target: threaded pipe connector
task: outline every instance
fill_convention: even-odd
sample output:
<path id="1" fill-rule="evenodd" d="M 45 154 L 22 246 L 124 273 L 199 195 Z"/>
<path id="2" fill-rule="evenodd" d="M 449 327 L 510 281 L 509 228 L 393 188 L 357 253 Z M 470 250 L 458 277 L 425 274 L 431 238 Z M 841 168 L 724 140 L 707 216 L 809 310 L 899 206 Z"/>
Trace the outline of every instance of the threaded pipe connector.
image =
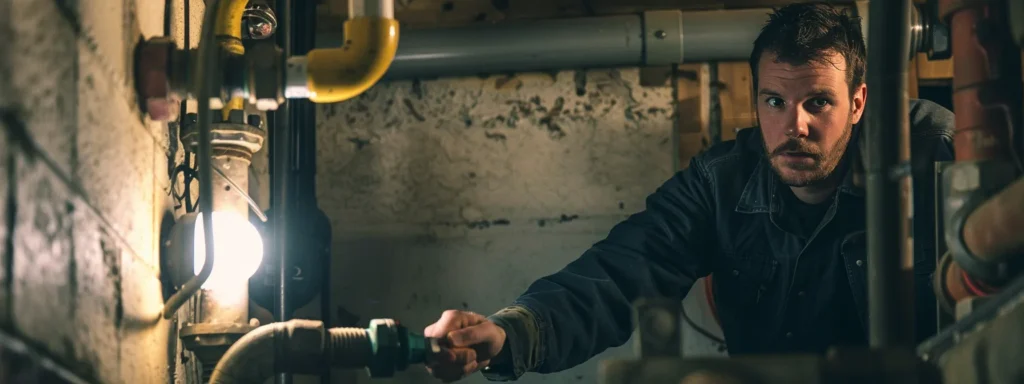
<path id="1" fill-rule="evenodd" d="M 374 354 L 374 349 L 367 329 L 359 328 L 333 328 L 328 330 L 329 332 L 327 343 L 327 355 L 329 363 L 334 367 L 341 368 L 363 368 L 369 365 L 373 358 Z"/>

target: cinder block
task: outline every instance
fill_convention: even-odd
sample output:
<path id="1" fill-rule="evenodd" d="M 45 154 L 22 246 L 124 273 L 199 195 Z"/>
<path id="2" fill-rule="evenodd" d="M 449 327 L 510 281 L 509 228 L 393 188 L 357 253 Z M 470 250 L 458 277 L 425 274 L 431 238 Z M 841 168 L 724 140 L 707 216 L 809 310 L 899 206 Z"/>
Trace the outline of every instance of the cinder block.
<path id="1" fill-rule="evenodd" d="M 154 138 L 146 128 L 128 103 L 123 86 L 115 83 L 107 76 L 101 63 L 93 60 L 91 55 L 82 54 L 79 72 L 81 73 L 77 122 L 76 147 L 79 163 L 75 174 L 88 198 L 98 209 L 115 230 L 126 238 L 132 251 L 154 266 L 159 265 L 152 252 L 156 239 L 152 225 L 154 176 L 153 169 L 154 156 L 157 152 Z"/>
<path id="2" fill-rule="evenodd" d="M 3 16 L 11 22 L 11 38 L 3 40 L 10 55 L 9 59 L 11 74 L 11 89 L 3 91 L 18 96 L 11 101 L 25 112 L 26 125 L 30 127 L 42 150 L 55 161 L 61 172 L 71 176 L 76 160 L 75 137 L 77 129 L 77 110 L 79 101 L 78 40 L 74 29 L 62 16 L 56 4 L 70 4 L 66 2 L 45 1 L 14 1 L 10 3 L 10 13 Z"/>
<path id="3" fill-rule="evenodd" d="M 80 38 L 86 41 L 88 50 L 88 55 L 102 58 L 109 73 L 122 77 L 130 73 L 131 63 L 131 49 L 136 41 L 129 40 L 137 37 L 138 21 L 131 12 L 132 5 L 126 1 L 90 1 L 88 2 L 76 2 L 76 6 L 65 10 L 66 17 L 73 19 L 81 25 Z"/>
<path id="4" fill-rule="evenodd" d="M 167 349 L 168 322 L 161 320 L 162 296 L 158 272 L 143 259 L 132 253 L 124 238 L 102 220 L 94 209 L 68 189 L 65 183 L 44 163 L 32 160 L 28 155 L 18 154 L 19 207 L 15 232 L 13 317 L 16 330 L 33 342 L 41 345 L 67 367 L 84 377 L 102 382 L 166 382 L 169 357 Z"/>
<path id="5" fill-rule="evenodd" d="M 3 120 L 0 120 L 0 326 L 8 327 L 11 314 L 9 306 L 10 287 L 8 278 L 7 261 L 12 257 L 11 250 L 8 246 L 13 224 L 9 219 L 9 215 L 14 212 L 10 210 L 15 207 L 10 198 L 16 197 L 16 191 L 12 192 L 16 185 L 12 179 L 14 172 L 12 165 L 12 148 L 8 140 L 8 128 Z M 3 93 L 2 87 L 0 93 Z"/>
<path id="6" fill-rule="evenodd" d="M 13 44 L 10 43 L 13 37 L 13 32 L 9 15 L 12 15 L 11 8 L 11 2 L 0 2 L 0 15 L 8 15 L 4 17 L 0 17 L 0 40 L 6 44 L 0 44 L 0 107 L 9 107 L 16 98 L 11 82 L 11 59 L 14 55 Z"/>
<path id="7" fill-rule="evenodd" d="M 172 322 L 162 319 L 163 299 L 159 272 L 141 258 L 123 252 L 121 256 L 121 301 L 123 308 L 123 316 L 121 320 L 119 354 L 121 358 L 119 370 L 122 383 L 168 383 L 169 369 L 173 369 L 178 356 L 169 346 L 175 345 L 169 343 L 169 338 L 177 338 L 176 330 L 170 327 Z"/>
<path id="8" fill-rule="evenodd" d="M 14 223 L 11 308 L 14 326 L 18 333 L 55 356 L 67 357 L 73 356 L 75 339 L 72 333 L 79 324 L 69 320 L 74 319 L 75 293 L 78 287 L 73 238 L 74 227 L 71 216 L 77 208 L 63 181 L 44 162 L 18 150 L 15 155 L 17 178 L 17 210 Z"/>

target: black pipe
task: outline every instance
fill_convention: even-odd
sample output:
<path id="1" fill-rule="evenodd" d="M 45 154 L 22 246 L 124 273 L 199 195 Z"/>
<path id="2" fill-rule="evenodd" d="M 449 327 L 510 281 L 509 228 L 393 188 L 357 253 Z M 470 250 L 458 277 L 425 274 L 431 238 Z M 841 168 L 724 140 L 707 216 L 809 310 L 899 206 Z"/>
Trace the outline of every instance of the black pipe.
<path id="1" fill-rule="evenodd" d="M 291 117 L 290 123 L 295 151 L 294 183 L 291 192 L 291 211 L 293 220 L 329 226 L 329 221 L 319 207 L 316 200 L 316 163 L 317 159 L 316 122 L 316 105 L 306 99 L 289 100 Z M 317 10 L 315 1 L 302 1 L 293 3 L 292 16 L 303 22 L 292 23 L 292 55 L 305 55 L 315 47 Z M 330 303 L 330 252 L 318 249 L 313 252 L 305 252 L 301 257 L 315 258 L 310 265 L 317 263 L 322 272 L 320 295 L 321 319 L 323 323 L 329 325 Z M 330 366 L 324 366 L 320 374 L 321 383 L 330 383 Z M 330 235 L 329 228 L 314 232 Z M 329 248 L 329 241 L 322 245 Z M 298 239 L 300 235 L 296 234 L 292 239 Z M 293 303 L 296 307 L 303 303 Z M 322 218 L 314 221 L 313 217 Z M 293 228 L 299 231 L 303 229 Z"/>
<path id="2" fill-rule="evenodd" d="M 282 103 L 274 113 L 273 124 L 269 132 L 271 197 L 272 233 L 273 255 L 277 256 L 278 289 L 275 298 L 274 316 L 280 322 L 288 321 L 290 310 L 287 293 L 290 278 L 288 264 L 289 241 L 288 237 L 290 225 L 289 218 L 291 207 L 290 190 L 294 184 L 292 171 L 294 153 L 290 127 L 291 115 L 291 103 Z M 278 18 L 277 43 L 282 50 L 282 61 L 293 54 L 292 41 L 292 2 L 288 0 L 276 0 L 276 11 Z M 287 384 L 291 382 L 291 375 L 282 372 L 276 379 L 277 384 Z M 283 61 L 280 67 L 285 68 Z"/>
<path id="3" fill-rule="evenodd" d="M 908 0 L 871 1 L 869 11 L 867 87 L 870 93 L 867 103 L 862 151 L 864 157 L 867 212 L 869 323 L 870 345 L 875 348 L 913 345 L 913 295 L 912 264 L 903 259 L 913 255 L 905 254 L 902 230 L 904 217 L 901 208 L 901 182 L 905 176 L 893 174 L 904 151 L 909 134 L 909 121 L 906 85 L 907 81 L 907 53 L 910 49 L 909 28 L 912 3 Z"/>

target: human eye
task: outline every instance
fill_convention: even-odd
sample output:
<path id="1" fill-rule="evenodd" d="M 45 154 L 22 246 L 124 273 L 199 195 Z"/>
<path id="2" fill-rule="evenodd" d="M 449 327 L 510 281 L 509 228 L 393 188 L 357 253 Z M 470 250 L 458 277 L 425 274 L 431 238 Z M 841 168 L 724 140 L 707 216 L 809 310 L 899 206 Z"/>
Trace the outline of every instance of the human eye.
<path id="1" fill-rule="evenodd" d="M 769 107 L 778 109 L 783 107 L 785 104 L 784 99 L 783 101 L 780 97 L 772 96 L 768 96 L 764 101 Z"/>
<path id="2" fill-rule="evenodd" d="M 809 109 L 813 111 L 819 111 L 824 109 L 833 104 L 829 99 L 820 97 L 817 98 L 814 98 L 808 101 Z"/>

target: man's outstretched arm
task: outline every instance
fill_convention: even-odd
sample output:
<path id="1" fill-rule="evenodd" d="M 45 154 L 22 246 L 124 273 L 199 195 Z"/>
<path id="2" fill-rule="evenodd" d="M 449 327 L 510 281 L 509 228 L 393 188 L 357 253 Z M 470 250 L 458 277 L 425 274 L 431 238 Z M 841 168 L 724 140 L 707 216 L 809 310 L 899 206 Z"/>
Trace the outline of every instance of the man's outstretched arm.
<path id="1" fill-rule="evenodd" d="M 704 259 L 716 245 L 712 185 L 704 165 L 698 157 L 687 170 L 678 173 L 647 199 L 646 209 L 614 227 L 606 239 L 599 242 L 562 270 L 536 281 L 513 304 L 488 318 L 505 330 L 506 339 L 497 360 L 484 370 L 484 375 L 493 380 L 514 380 L 526 372 L 550 373 L 568 369 L 582 363 L 606 349 L 624 344 L 632 334 L 632 303 L 640 297 L 653 296 L 683 298 L 695 280 L 710 273 Z"/>

